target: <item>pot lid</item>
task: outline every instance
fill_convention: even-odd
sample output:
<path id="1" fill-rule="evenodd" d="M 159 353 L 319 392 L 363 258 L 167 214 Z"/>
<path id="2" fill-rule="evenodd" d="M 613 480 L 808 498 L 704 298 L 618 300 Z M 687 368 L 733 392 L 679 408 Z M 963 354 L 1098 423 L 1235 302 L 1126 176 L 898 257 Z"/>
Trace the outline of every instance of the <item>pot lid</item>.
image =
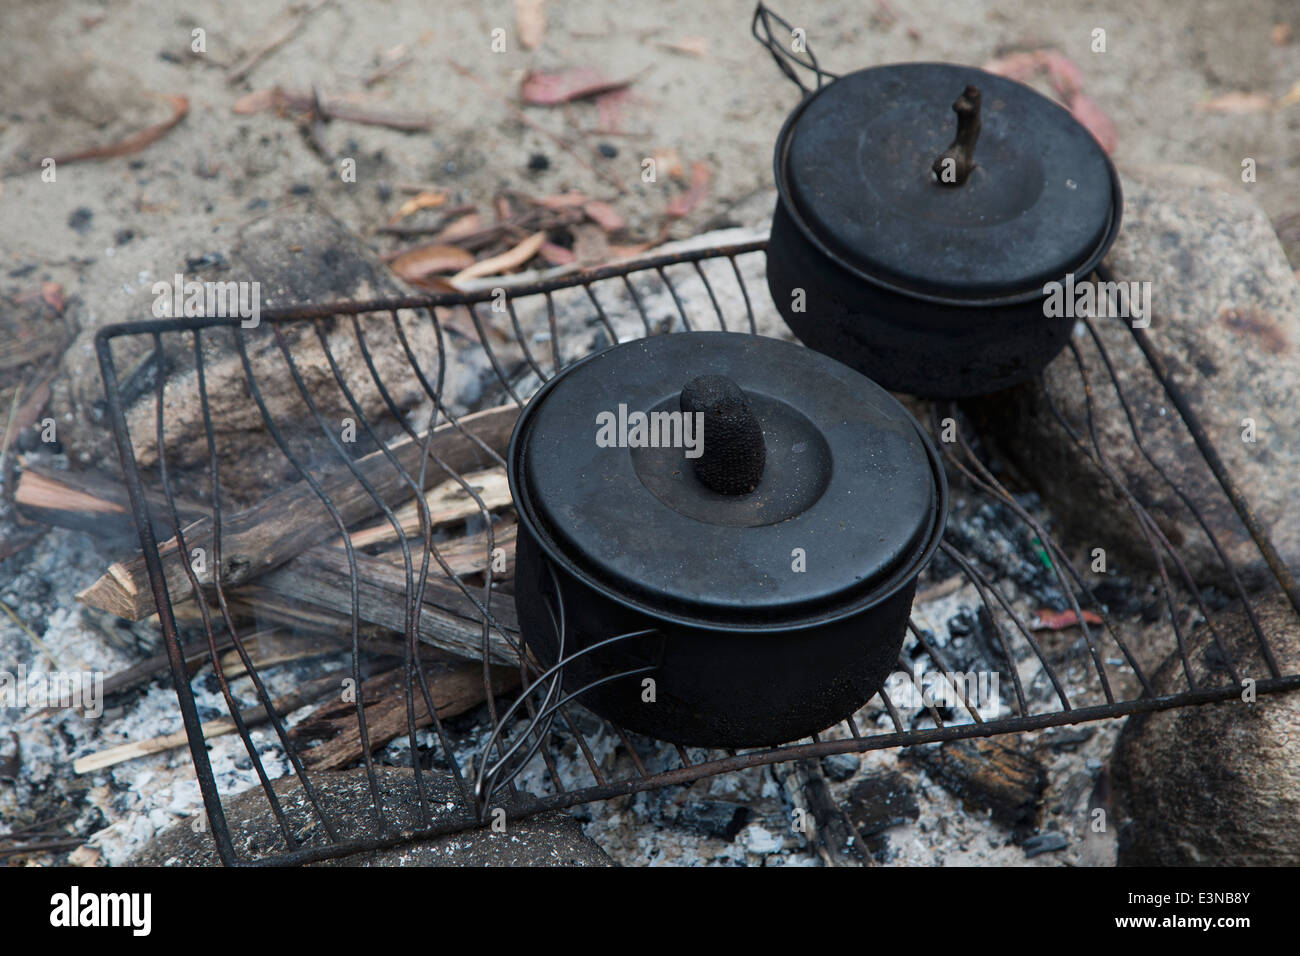
<path id="1" fill-rule="evenodd" d="M 996 298 L 1041 290 L 1043 284 L 1095 264 L 1111 240 L 1119 200 L 1111 162 L 1095 139 L 1068 111 L 1024 85 L 975 68 L 935 63 L 907 63 L 870 68 L 842 77 L 809 96 L 788 119 L 776 151 L 777 183 L 803 233 L 838 263 L 868 278 L 922 296 L 962 300 Z M 965 164 L 973 142 L 973 170 Z"/>
<path id="2" fill-rule="evenodd" d="M 917 570 L 919 557 L 937 538 L 942 522 L 937 457 L 914 419 L 892 396 L 860 374 L 814 351 L 780 340 L 742 333 L 683 332 L 620 344 L 566 369 L 535 396 L 520 418 L 510 451 L 510 480 L 521 521 L 532 527 L 545 551 L 608 595 L 655 612 L 696 620 L 809 617 L 847 600 L 881 599 Z"/>

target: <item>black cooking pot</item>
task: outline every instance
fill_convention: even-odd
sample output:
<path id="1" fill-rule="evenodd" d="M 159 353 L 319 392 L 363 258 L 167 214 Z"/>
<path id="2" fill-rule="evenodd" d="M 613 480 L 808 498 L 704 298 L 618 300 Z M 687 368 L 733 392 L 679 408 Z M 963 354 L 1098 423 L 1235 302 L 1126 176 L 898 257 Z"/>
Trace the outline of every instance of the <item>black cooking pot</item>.
<path id="1" fill-rule="evenodd" d="M 567 694 L 606 680 L 580 697 L 590 709 L 629 729 L 680 744 L 720 747 L 761 746 L 801 738 L 844 719 L 873 697 L 897 663 L 917 576 L 939 543 L 946 513 L 947 485 L 933 445 L 909 413 L 885 391 L 851 369 L 810 350 L 780 340 L 739 333 L 685 332 L 620 344 L 565 369 L 542 388 L 521 413 L 508 455 L 509 480 L 519 518 L 515 598 L 523 638 L 547 668 L 564 658 Z M 639 413 L 656 413 L 654 432 L 641 429 Z M 613 637 L 641 632 L 587 653 L 581 652 Z"/>
<path id="2" fill-rule="evenodd" d="M 1071 315 L 1046 316 L 1047 283 L 1086 278 L 1101 261 L 1118 233 L 1122 207 L 1121 188 L 1114 166 L 1096 140 L 1069 112 L 1028 87 L 978 69 L 939 63 L 908 63 L 874 67 L 835 79 L 810 61 L 818 80 L 787 119 L 776 144 L 775 175 L 779 195 L 767 252 L 767 285 L 790 330 L 809 346 L 847 363 L 890 390 L 937 398 L 956 398 L 991 392 L 1031 379 L 1064 347 L 1076 319 Z M 797 83 L 796 58 L 773 35 L 772 22 L 785 24 L 759 4 L 754 32 Z"/>

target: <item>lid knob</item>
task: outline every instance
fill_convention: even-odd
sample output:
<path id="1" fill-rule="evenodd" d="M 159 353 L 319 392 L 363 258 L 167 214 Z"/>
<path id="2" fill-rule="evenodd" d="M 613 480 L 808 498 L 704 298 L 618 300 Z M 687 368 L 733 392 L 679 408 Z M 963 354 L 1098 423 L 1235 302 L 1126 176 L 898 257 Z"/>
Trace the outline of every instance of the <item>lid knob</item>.
<path id="1" fill-rule="evenodd" d="M 686 413 L 703 413 L 702 452 L 695 462 L 696 475 L 705 486 L 720 494 L 735 495 L 752 492 L 762 479 L 766 460 L 766 449 L 761 426 L 743 390 L 729 377 L 718 375 L 702 375 L 686 383 L 680 394 L 680 409 Z"/>
<path id="2" fill-rule="evenodd" d="M 980 110 L 981 93 L 977 87 L 969 84 L 951 107 L 957 115 L 957 133 L 951 144 L 934 162 L 931 167 L 940 185 L 951 187 L 959 186 L 965 183 L 975 167 L 974 154 L 981 127 Z"/>

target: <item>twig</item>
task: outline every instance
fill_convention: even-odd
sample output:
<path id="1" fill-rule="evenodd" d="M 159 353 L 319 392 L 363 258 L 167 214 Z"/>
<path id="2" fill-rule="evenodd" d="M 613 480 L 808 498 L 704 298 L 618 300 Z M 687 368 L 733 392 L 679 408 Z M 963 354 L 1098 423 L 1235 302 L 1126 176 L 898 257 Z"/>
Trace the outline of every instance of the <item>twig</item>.
<path id="1" fill-rule="evenodd" d="M 130 742 L 79 758 L 73 764 L 74 773 L 83 774 L 107 768 L 136 758 L 166 751 L 185 745 L 188 741 L 187 733 L 183 730 L 141 741 Z M 307 683 L 299 690 L 280 697 L 272 702 L 272 709 L 279 715 L 288 714 L 326 695 L 339 685 L 340 675 L 330 674 Z M 238 725 L 231 719 L 222 718 L 205 722 L 201 726 L 205 740 L 235 732 Z M 269 721 L 268 709 L 259 704 L 241 710 L 240 715 L 246 727 Z"/>
<path id="2" fill-rule="evenodd" d="M 331 119 L 395 129 L 402 131 L 426 131 L 433 128 L 433 122 L 428 116 L 410 113 L 373 111 L 337 97 L 322 95 L 318 99 L 310 93 L 303 93 L 276 86 L 239 98 L 231 109 L 238 115 L 250 115 L 273 107 L 282 112 L 287 110 L 312 111 L 318 107 Z"/>
<path id="3" fill-rule="evenodd" d="M 381 80 L 397 72 L 413 61 L 410 53 L 403 53 L 390 62 L 378 68 L 362 80 L 365 88 L 370 88 Z"/>
<path id="4" fill-rule="evenodd" d="M 236 69 L 228 77 L 228 83 L 234 85 L 244 80 L 251 71 L 267 57 L 293 38 L 305 25 L 310 17 L 328 3 L 330 0 L 318 0 L 314 4 L 298 13 L 297 18 L 280 34 L 252 54 Z"/>
<path id="5" fill-rule="evenodd" d="M 54 156 L 53 160 L 56 165 L 63 165 L 86 160 L 94 160 L 118 157 L 136 152 L 155 142 L 176 125 L 187 115 L 190 106 L 189 99 L 182 95 L 168 95 L 164 97 L 172 104 L 173 114 L 168 120 L 145 129 L 116 143 Z"/>
<path id="6" fill-rule="evenodd" d="M 23 385 L 21 381 L 16 388 L 12 399 L 3 437 L 0 441 L 0 475 L 4 475 L 4 465 L 11 437 L 11 433 L 17 412 L 18 402 L 23 390 Z"/>
<path id="7" fill-rule="evenodd" d="M 0 847 L 0 857 L 51 852 L 56 852 L 81 846 L 85 841 L 80 838 L 68 838 L 64 839 L 48 841 L 41 843 L 27 844 L 8 847 Z"/>
<path id="8" fill-rule="evenodd" d="M 494 276 L 521 267 L 536 255 L 546 237 L 545 230 L 539 230 L 510 249 L 498 255 L 478 261 L 459 272 L 450 279 L 451 283 L 456 286 L 467 280 L 487 276 Z"/>
<path id="9" fill-rule="evenodd" d="M 52 652 L 39 636 L 35 634 L 29 626 L 19 618 L 13 610 L 4 601 L 0 599 L 0 607 L 26 635 L 29 639 L 46 657 L 56 670 L 61 667 Z"/>

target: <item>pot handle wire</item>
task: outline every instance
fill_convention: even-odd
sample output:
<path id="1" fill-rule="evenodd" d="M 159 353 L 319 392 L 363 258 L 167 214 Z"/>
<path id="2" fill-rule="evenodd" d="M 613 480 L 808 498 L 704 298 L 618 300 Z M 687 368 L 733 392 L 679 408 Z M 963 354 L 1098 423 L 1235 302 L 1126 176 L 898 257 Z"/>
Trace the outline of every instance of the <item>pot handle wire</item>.
<path id="1" fill-rule="evenodd" d="M 763 2 L 757 2 L 752 23 L 752 33 L 756 40 L 767 49 L 782 72 L 797 85 L 805 97 L 828 82 L 838 79 L 838 75 L 821 68 L 815 55 L 807 43 L 805 31 L 792 26 L 789 22 L 772 11 Z M 800 70 L 810 72 L 815 76 L 816 86 L 811 88 L 805 85 L 800 75 Z M 774 32 L 773 23 L 780 29 Z M 777 39 L 778 35 L 783 35 L 786 39 Z"/>
<path id="2" fill-rule="evenodd" d="M 474 795 L 481 819 L 485 819 L 492 797 L 520 773 L 543 744 L 560 709 L 596 687 L 621 679 L 655 672 L 659 662 L 604 676 L 566 695 L 562 690 L 566 666 L 581 657 L 626 640 L 658 634 L 654 628 L 611 636 L 570 654 L 566 647 L 568 632 L 562 594 L 554 567 L 548 560 L 545 564 L 551 583 L 550 594 L 544 596 L 558 643 L 556 663 L 539 674 L 499 718 L 478 756 Z M 542 700 L 508 748 L 502 738 L 512 718 L 538 690 L 544 691 Z M 500 756 L 494 761 L 491 756 L 495 746 Z"/>

